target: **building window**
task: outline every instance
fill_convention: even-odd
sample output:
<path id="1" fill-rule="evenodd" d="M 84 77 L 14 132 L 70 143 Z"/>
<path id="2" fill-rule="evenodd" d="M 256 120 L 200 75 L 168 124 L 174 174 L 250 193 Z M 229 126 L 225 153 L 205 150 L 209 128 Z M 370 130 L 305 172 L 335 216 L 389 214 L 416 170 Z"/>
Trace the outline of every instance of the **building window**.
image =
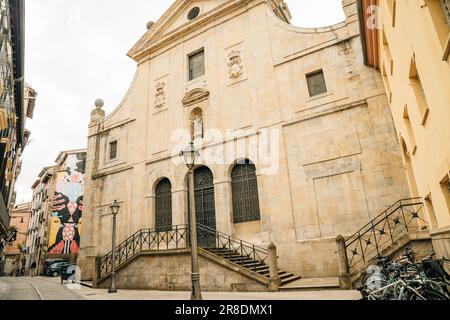
<path id="1" fill-rule="evenodd" d="M 446 204 L 449 211 L 450 213 L 450 172 L 440 181 L 441 189 L 442 193 L 443 193 Z"/>
<path id="2" fill-rule="evenodd" d="M 205 74 L 205 58 L 204 51 L 202 48 L 202 50 L 193 54 L 189 56 L 189 81 L 193 80 Z"/>
<path id="3" fill-rule="evenodd" d="M 109 159 L 112 160 L 117 158 L 118 142 L 116 141 L 114 141 L 109 144 Z"/>
<path id="4" fill-rule="evenodd" d="M 396 4 L 397 6 L 396 0 L 388 0 L 387 2 L 390 14 L 391 14 L 392 22 L 392 27 L 395 27 L 396 15 Z"/>
<path id="5" fill-rule="evenodd" d="M 445 17 L 448 25 L 450 28 L 450 0 L 440 0 L 441 2 L 442 8 L 444 12 Z"/>
<path id="6" fill-rule="evenodd" d="M 424 197 L 424 204 L 428 217 L 428 222 L 432 230 L 436 229 L 438 226 L 438 225 L 432 199 L 431 192 Z"/>
<path id="7" fill-rule="evenodd" d="M 188 20 L 192 20 L 198 17 L 200 13 L 200 9 L 199 7 L 195 7 L 191 9 L 188 14 Z"/>
<path id="8" fill-rule="evenodd" d="M 410 73 L 409 75 L 412 89 L 413 89 L 419 111 L 421 118 L 421 125 L 425 125 L 429 113 L 429 109 L 425 93 L 420 76 L 419 75 L 416 64 L 414 59 L 412 59 L 410 67 Z"/>
<path id="9" fill-rule="evenodd" d="M 244 164 L 239 163 L 234 167 L 231 175 L 232 181 L 232 191 L 233 213 L 234 224 L 254 221 L 260 221 L 260 211 L 258 191 L 256 172 L 256 167 L 251 161 L 245 160 Z"/>
<path id="10" fill-rule="evenodd" d="M 307 83 L 310 97 L 311 97 L 326 93 L 327 91 L 323 70 L 320 70 L 306 75 Z"/>
<path id="11" fill-rule="evenodd" d="M 450 54 L 450 0 L 431 0 L 427 2 L 427 7 L 431 17 L 432 24 L 438 37 L 439 43 L 442 49 L 442 60 L 447 61 Z"/>
<path id="12" fill-rule="evenodd" d="M 404 123 L 407 130 L 409 140 L 410 144 L 410 152 L 413 156 L 416 152 L 417 148 L 414 131 L 411 123 L 410 118 L 408 111 L 408 108 L 405 104 L 403 115 Z"/>
<path id="13" fill-rule="evenodd" d="M 156 198 L 155 215 L 155 226 L 158 232 L 169 231 L 172 229 L 172 187 L 170 181 L 166 178 L 159 182 L 156 188 L 155 194 Z"/>

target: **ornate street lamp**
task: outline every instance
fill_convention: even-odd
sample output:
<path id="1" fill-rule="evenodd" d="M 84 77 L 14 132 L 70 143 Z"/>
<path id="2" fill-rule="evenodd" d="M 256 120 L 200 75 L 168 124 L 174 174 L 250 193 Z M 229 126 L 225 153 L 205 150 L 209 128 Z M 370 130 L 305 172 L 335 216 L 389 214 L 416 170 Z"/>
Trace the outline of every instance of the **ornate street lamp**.
<path id="1" fill-rule="evenodd" d="M 116 234 L 116 217 L 120 209 L 120 206 L 116 199 L 114 200 L 110 207 L 111 211 L 111 213 L 113 216 L 113 221 L 112 242 L 112 257 L 111 268 L 112 266 L 111 279 L 110 286 L 108 292 L 109 293 L 117 293 L 117 290 L 115 284 L 115 256 Z"/>
<path id="2" fill-rule="evenodd" d="M 197 234 L 197 229 L 195 207 L 194 180 L 194 170 L 197 158 L 198 158 L 199 154 L 194 145 L 192 140 L 189 145 L 182 152 L 184 159 L 185 163 L 189 169 L 188 173 L 189 181 L 189 208 L 190 230 L 191 256 L 191 260 L 192 270 L 191 274 L 192 286 L 191 300 L 202 300 L 200 285 L 200 279 L 198 261 Z"/>

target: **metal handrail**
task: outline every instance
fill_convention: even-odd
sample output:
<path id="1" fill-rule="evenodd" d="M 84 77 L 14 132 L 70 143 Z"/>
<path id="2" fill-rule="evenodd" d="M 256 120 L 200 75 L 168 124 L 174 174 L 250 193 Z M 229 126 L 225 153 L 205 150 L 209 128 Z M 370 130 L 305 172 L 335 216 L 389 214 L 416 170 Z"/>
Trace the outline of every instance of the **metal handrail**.
<path id="1" fill-rule="evenodd" d="M 115 252 L 116 266 L 119 268 L 144 251 L 164 251 L 172 249 L 181 249 L 189 248 L 190 244 L 189 237 L 189 225 L 178 225 L 148 229 L 143 229 L 136 232 L 121 243 L 115 247 Z M 246 241 L 234 238 L 229 235 L 202 224 L 197 224 L 198 233 L 198 237 L 204 241 L 200 246 L 206 248 L 222 248 L 240 255 L 243 261 L 246 257 L 253 260 L 247 268 L 251 270 L 256 270 L 258 263 L 265 263 L 268 257 L 268 249 L 258 246 Z M 98 279 L 104 278 L 111 273 L 112 263 L 112 251 L 110 251 L 99 260 L 98 271 Z"/>
<path id="2" fill-rule="evenodd" d="M 157 251 L 164 251 L 172 249 L 185 249 L 189 247 L 189 229 L 188 225 L 178 225 L 165 228 L 143 229 L 138 231 L 121 243 L 115 247 L 116 256 L 115 257 L 117 269 L 144 251 L 146 252 Z M 97 279 L 107 277 L 111 272 L 112 264 L 112 250 L 99 260 Z M 165 231 L 160 230 L 165 229 Z"/>
<path id="3" fill-rule="evenodd" d="M 246 241 L 234 238 L 227 234 L 216 230 L 210 227 L 205 226 L 201 224 L 198 224 L 197 227 L 199 231 L 199 236 L 205 236 L 204 233 L 206 233 L 206 248 L 222 248 L 227 250 L 231 252 L 234 252 L 241 256 L 243 260 L 246 257 L 253 260 L 256 263 L 263 263 L 267 260 L 268 256 L 268 249 L 258 246 Z M 255 267 L 250 266 L 248 269 L 254 269 Z"/>
<path id="4" fill-rule="evenodd" d="M 422 230 L 429 228 L 428 223 L 421 216 L 421 212 L 423 208 L 422 198 L 411 198 L 399 200 L 368 223 L 351 236 L 346 239 L 345 244 L 347 252 L 348 265 L 351 272 L 372 258 L 380 256 L 382 251 L 390 245 L 394 243 L 404 235 L 408 233 L 411 229 Z M 419 228 L 420 223 L 424 225 L 424 228 Z"/>

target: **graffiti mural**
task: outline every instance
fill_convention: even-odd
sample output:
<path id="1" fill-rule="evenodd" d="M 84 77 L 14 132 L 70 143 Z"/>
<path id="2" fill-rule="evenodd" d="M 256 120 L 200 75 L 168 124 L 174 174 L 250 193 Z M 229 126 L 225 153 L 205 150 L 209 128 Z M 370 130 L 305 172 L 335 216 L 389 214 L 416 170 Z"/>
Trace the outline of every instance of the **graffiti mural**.
<path id="1" fill-rule="evenodd" d="M 83 198 L 85 166 L 85 153 L 80 154 L 74 154 L 68 155 L 66 162 L 66 170 L 62 172 L 58 172 L 56 176 L 56 185 L 53 204 L 53 210 L 50 227 L 49 250 L 49 254 L 71 254 L 78 253 L 80 242 L 81 222 L 83 210 Z"/>

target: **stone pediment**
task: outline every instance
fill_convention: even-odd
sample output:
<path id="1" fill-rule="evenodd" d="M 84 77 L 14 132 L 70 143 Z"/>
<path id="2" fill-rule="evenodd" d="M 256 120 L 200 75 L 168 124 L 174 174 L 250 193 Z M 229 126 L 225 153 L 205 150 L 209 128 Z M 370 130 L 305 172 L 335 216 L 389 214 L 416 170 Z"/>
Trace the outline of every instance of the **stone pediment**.
<path id="1" fill-rule="evenodd" d="M 201 20 L 203 20 L 212 13 L 231 3 L 243 1 L 241 0 L 176 0 L 163 15 L 159 18 L 157 22 L 153 24 L 147 32 L 129 52 L 128 55 L 134 59 L 143 51 L 165 37 L 165 36 L 185 29 L 189 29 L 192 25 L 197 23 Z M 189 20 L 188 16 L 191 10 L 196 7 L 200 9 L 196 18 Z"/>
<path id="2" fill-rule="evenodd" d="M 210 94 L 209 91 L 201 88 L 196 88 L 198 89 L 194 89 L 186 94 L 182 100 L 183 106 L 187 107 L 195 104 L 199 103 L 208 99 Z"/>

